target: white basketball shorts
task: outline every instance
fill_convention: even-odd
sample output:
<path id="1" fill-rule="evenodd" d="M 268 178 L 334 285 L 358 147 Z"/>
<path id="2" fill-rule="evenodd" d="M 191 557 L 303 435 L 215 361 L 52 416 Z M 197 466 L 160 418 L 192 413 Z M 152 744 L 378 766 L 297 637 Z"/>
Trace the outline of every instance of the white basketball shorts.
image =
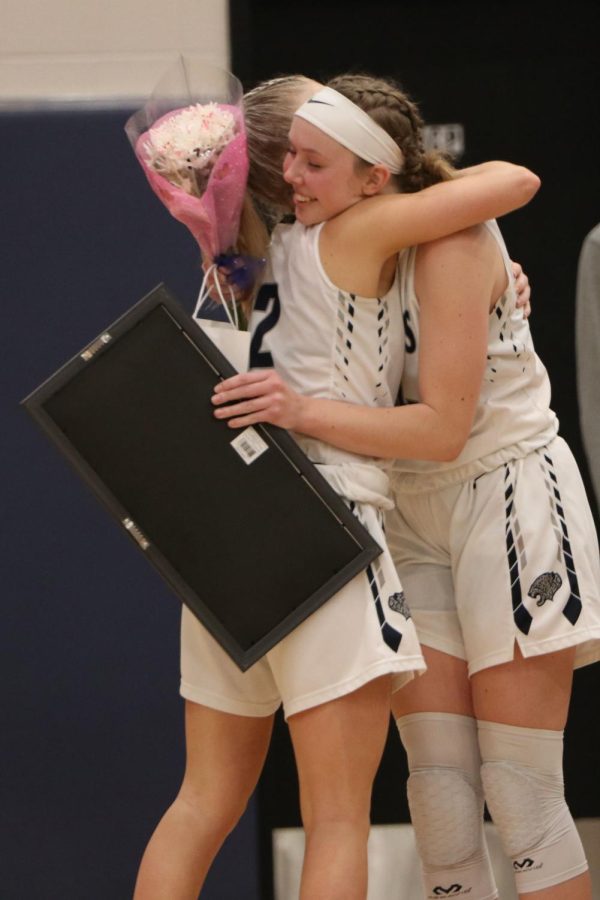
<path id="1" fill-rule="evenodd" d="M 513 659 L 515 640 L 525 657 L 551 652 L 577 645 L 575 666 L 582 666 L 600 659 L 600 571 L 597 538 L 594 523 L 578 468 L 569 448 L 560 437 L 547 446 L 471 480 L 426 493 L 395 493 L 396 509 L 386 515 L 386 534 L 422 644 L 466 660 L 470 674 Z"/>
<path id="2" fill-rule="evenodd" d="M 183 609 L 181 633 L 181 695 L 187 699 L 225 712 L 247 716 L 264 716 L 272 714 L 282 702 L 286 717 L 352 692 L 377 677 L 394 672 L 396 689 L 425 668 L 414 626 L 404 602 L 401 586 L 385 540 L 379 510 L 368 504 L 355 503 L 353 507 L 355 513 L 383 549 L 383 553 L 364 572 L 359 574 L 243 674 L 189 610 Z"/>

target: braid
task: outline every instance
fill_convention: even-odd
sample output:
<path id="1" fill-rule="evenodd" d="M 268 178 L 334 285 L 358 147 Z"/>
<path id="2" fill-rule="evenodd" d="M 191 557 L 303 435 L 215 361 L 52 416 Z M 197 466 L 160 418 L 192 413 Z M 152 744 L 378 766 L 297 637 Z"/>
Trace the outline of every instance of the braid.
<path id="1" fill-rule="evenodd" d="M 405 92 L 394 82 L 365 75 L 341 75 L 328 82 L 328 86 L 338 91 L 370 115 L 374 121 L 388 132 L 401 149 L 404 159 L 403 171 L 395 177 L 400 192 L 412 193 L 435 183 L 449 179 L 452 175 L 452 167 L 442 155 L 436 152 L 426 152 L 423 143 L 423 121 L 417 106 Z"/>

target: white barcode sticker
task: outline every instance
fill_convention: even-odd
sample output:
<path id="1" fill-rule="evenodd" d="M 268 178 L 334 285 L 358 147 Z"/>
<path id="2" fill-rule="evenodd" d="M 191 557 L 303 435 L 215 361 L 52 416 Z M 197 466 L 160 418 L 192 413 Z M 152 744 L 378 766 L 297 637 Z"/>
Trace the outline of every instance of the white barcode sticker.
<path id="1" fill-rule="evenodd" d="M 232 447 L 244 461 L 247 464 L 252 463 L 269 448 L 267 444 L 253 427 L 248 427 L 237 436 L 231 443 Z"/>

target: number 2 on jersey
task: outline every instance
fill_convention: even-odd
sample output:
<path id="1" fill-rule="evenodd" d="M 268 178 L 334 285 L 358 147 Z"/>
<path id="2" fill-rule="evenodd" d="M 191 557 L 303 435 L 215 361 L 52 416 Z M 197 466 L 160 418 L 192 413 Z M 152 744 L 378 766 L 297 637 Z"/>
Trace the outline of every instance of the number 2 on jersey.
<path id="1" fill-rule="evenodd" d="M 250 368 L 270 368 L 274 366 L 272 355 L 268 350 L 263 350 L 262 345 L 265 335 L 274 328 L 280 318 L 280 303 L 277 284 L 267 283 L 260 288 L 254 306 L 254 312 L 266 311 L 270 305 L 268 313 L 259 323 L 253 331 L 250 348 Z"/>

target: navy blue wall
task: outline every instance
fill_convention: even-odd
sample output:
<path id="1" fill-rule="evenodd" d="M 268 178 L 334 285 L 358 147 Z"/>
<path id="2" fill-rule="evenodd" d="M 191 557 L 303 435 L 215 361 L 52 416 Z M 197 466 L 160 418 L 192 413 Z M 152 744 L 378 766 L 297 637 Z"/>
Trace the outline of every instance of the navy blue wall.
<path id="1" fill-rule="evenodd" d="M 0 626 L 0 656 L 3 716 L 0 732 L 0 895 L 6 900 L 126 900 L 131 896 L 138 862 L 150 833 L 178 787 L 183 767 L 183 706 L 178 694 L 179 603 L 19 406 L 18 401 L 160 281 L 165 281 L 191 310 L 200 282 L 199 253 L 186 229 L 170 217 L 148 187 L 123 133 L 125 111 L 42 112 L 0 114 L 2 157 L 0 296 L 2 300 L 1 362 L 3 511 L 2 562 L 4 588 Z M 258 896 L 255 804 L 223 850 L 202 895 L 209 900 L 255 900 Z"/>

